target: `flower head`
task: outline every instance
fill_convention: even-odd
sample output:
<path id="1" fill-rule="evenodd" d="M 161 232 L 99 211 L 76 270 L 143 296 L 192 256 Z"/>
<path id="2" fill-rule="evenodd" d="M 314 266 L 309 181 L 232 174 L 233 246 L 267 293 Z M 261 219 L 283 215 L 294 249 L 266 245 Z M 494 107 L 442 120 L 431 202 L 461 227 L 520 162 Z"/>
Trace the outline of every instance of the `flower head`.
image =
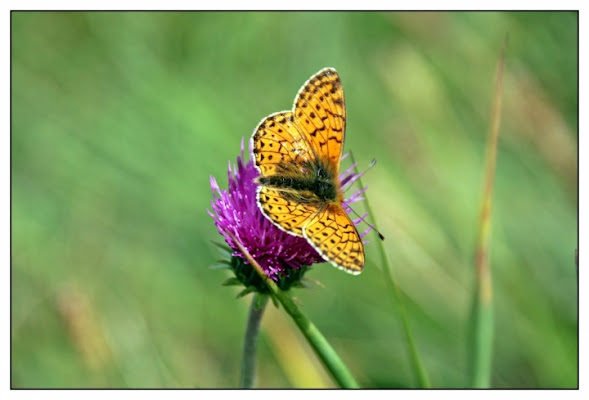
<path id="1" fill-rule="evenodd" d="M 294 274 L 300 279 L 306 267 L 324 260 L 308 242 L 305 238 L 294 236 L 280 229 L 264 216 L 258 206 L 256 198 L 257 185 L 254 180 L 259 174 L 252 161 L 245 163 L 244 158 L 244 145 L 242 139 L 241 154 L 237 159 L 237 164 L 232 166 L 229 162 L 228 177 L 228 190 L 221 190 L 215 178 L 211 176 L 210 180 L 213 197 L 211 202 L 212 212 L 207 210 L 214 220 L 219 232 L 224 238 L 226 242 L 233 250 L 233 257 L 243 258 L 242 254 L 234 243 L 228 232 L 234 235 L 257 261 L 268 276 L 277 282 Z M 361 176 L 353 172 L 354 164 L 338 177 L 344 190 Z M 345 210 L 349 209 L 348 204 L 362 199 L 361 195 L 367 188 L 363 188 L 355 191 L 343 204 Z M 352 221 L 357 225 L 364 217 Z M 365 235 L 367 231 L 360 236 Z"/>

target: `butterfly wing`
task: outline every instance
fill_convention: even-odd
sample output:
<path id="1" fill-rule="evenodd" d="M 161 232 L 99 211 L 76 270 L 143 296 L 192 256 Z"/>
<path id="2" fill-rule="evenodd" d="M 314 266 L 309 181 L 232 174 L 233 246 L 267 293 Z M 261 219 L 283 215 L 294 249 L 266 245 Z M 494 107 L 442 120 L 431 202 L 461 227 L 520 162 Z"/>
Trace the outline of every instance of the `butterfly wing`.
<path id="1" fill-rule="evenodd" d="M 317 213 L 318 209 L 317 205 L 312 203 L 303 203 L 295 201 L 284 192 L 267 186 L 260 185 L 258 188 L 258 203 L 263 213 L 276 225 L 283 230 L 293 235 L 303 237 L 303 229 L 310 219 Z"/>
<path id="2" fill-rule="evenodd" d="M 319 212 L 304 226 L 303 235 L 325 260 L 330 262 L 335 266 L 348 272 L 354 274 L 359 274 L 363 270 L 365 259 L 363 243 L 357 231 L 355 226 L 345 211 L 341 206 L 335 203 L 331 203 L 325 207 Z"/>
<path id="3" fill-rule="evenodd" d="M 332 167 L 333 171 L 337 177 L 342 154 L 345 135 L 346 111 L 343 89 L 340 78 L 336 70 L 332 68 L 325 68 L 310 78 L 301 88 L 295 99 L 293 110 L 296 123 L 302 128 L 301 130 L 317 158 L 319 158 Z"/>
<path id="4" fill-rule="evenodd" d="M 301 129 L 297 124 L 292 112 L 286 111 L 273 114 L 262 120 L 255 130 L 251 140 L 254 156 L 255 164 L 262 177 L 283 174 L 287 172 L 294 173 L 302 173 L 295 168 L 305 162 L 313 159 L 313 154 L 309 144 Z"/>

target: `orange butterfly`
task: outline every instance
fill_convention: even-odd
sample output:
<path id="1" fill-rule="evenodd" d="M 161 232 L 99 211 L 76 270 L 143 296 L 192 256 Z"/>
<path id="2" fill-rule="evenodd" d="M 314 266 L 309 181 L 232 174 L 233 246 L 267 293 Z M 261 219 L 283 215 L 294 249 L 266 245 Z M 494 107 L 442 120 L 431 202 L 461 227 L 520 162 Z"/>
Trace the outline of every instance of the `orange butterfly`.
<path id="1" fill-rule="evenodd" d="M 262 213 L 279 228 L 295 236 L 304 237 L 325 260 L 337 267 L 353 274 L 358 274 L 363 270 L 365 259 L 363 243 L 353 223 L 342 206 L 343 196 L 338 178 L 345 134 L 346 111 L 343 90 L 338 73 L 332 68 L 325 68 L 314 75 L 302 86 L 297 95 L 292 110 L 272 114 L 262 120 L 255 130 L 251 140 L 256 166 L 259 172 L 257 200 Z"/>

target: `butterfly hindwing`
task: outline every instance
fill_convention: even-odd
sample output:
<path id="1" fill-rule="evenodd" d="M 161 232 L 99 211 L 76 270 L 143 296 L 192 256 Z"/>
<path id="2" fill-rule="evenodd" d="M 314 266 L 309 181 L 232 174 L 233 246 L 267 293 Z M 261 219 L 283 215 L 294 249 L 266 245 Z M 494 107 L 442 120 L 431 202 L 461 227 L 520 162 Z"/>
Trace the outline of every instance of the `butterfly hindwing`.
<path id="1" fill-rule="evenodd" d="M 317 206 L 312 204 L 296 202 L 291 200 L 280 191 L 274 188 L 270 188 L 265 186 L 259 186 L 258 191 L 258 203 L 262 211 L 268 218 L 282 229 L 291 234 L 302 237 L 303 228 L 317 212 Z"/>
<path id="2" fill-rule="evenodd" d="M 362 241 L 357 231 L 355 226 L 345 211 L 340 205 L 334 203 L 326 206 L 325 209 L 316 214 L 304 227 L 303 234 L 313 246 L 322 256 L 326 261 L 330 261 L 333 265 L 350 273 L 357 274 L 362 271 L 364 264 L 364 249 Z"/>

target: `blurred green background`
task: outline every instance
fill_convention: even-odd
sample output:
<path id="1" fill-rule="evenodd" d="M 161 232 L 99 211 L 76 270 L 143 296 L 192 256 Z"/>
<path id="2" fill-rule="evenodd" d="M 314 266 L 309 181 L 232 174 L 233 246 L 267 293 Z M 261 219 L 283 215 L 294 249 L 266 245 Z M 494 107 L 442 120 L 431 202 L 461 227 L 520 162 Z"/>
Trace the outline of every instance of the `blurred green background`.
<path id="1" fill-rule="evenodd" d="M 225 188 L 228 161 L 235 162 L 242 136 L 247 138 L 264 115 L 290 108 L 297 90 L 312 74 L 329 65 L 341 74 L 348 111 L 346 150 L 353 150 L 361 170 L 375 157 L 379 162 L 364 178 L 394 272 L 404 296 L 417 345 L 433 387 L 464 387 L 467 382 L 467 320 L 473 292 L 474 260 L 486 144 L 496 67 L 503 40 L 508 33 L 502 121 L 495 183 L 491 253 L 496 319 L 492 382 L 493 387 L 577 387 L 577 277 L 574 254 L 577 247 L 578 14 L 573 12 L 485 13 L 263 12 L 123 13 L 12 12 L 12 26 L 12 270 L 12 387 L 166 387 L 229 388 L 237 386 L 242 342 L 250 298 L 234 299 L 240 288 L 219 286 L 230 273 L 207 268 L 219 258 L 212 241 L 220 238 L 207 212 L 211 199 L 209 176 L 214 175 Z M 324 283 L 325 288 L 295 291 L 303 311 L 326 336 L 363 387 L 415 387 L 396 307 L 389 301 L 374 236 L 370 235 L 365 273 L 353 277 L 323 263 L 307 275 Z M 271 305 L 264 317 L 258 352 L 258 387 L 335 387 L 289 317 Z"/>

